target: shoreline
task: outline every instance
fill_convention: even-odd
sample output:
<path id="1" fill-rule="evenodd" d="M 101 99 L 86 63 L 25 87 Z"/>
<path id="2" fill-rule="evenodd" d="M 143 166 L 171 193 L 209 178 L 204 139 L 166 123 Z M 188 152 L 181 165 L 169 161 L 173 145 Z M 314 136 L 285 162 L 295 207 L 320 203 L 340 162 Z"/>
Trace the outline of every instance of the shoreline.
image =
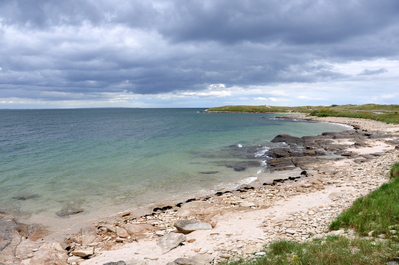
<path id="1" fill-rule="evenodd" d="M 399 152 L 394 145 L 387 145 L 382 138 L 371 140 L 367 147 L 352 149 L 365 155 L 371 151 L 387 153 L 364 162 L 355 162 L 355 159 L 348 158 L 344 160 L 332 161 L 314 170 L 308 170 L 308 177 L 295 178 L 270 185 L 255 182 L 231 191 L 226 191 L 204 198 L 194 198 L 185 202 L 179 207 L 166 206 L 141 217 L 133 217 L 132 213 L 125 213 L 98 222 L 93 226 L 84 229 L 67 240 L 68 244 L 61 247 L 69 249 L 70 257 L 59 250 L 59 255 L 69 260 L 69 264 L 101 264 L 123 260 L 128 264 L 165 264 L 179 258 L 201 257 L 205 259 L 211 259 L 213 263 L 231 258 L 260 256 L 262 246 L 270 241 L 283 238 L 301 240 L 307 240 L 312 236 L 326 234 L 326 225 L 343 209 L 349 206 L 354 199 L 367 193 L 387 181 L 386 172 Z M 211 230 L 198 230 L 186 235 L 185 243 L 163 255 L 157 242 L 160 238 L 175 231 L 174 222 L 185 219 L 196 220 L 213 225 Z M 391 133 L 399 131 L 399 127 L 374 121 L 346 118 L 318 118 L 313 117 L 309 119 L 324 122 L 347 124 L 368 132 L 380 131 L 390 133 L 398 142 L 398 137 Z M 22 264 L 35 264 L 35 257 L 44 250 L 43 245 L 58 244 L 49 242 L 40 246 L 21 239 L 20 248 L 25 244 L 25 251 L 20 250 L 21 254 Z M 318 224 L 311 224 L 311 232 L 303 220 L 322 219 Z M 286 174 L 296 177 L 300 173 L 288 170 Z M 136 232 L 130 234 L 122 234 L 129 231 L 128 226 Z M 76 255 L 78 251 L 86 251 L 86 254 Z M 346 139 L 338 139 L 342 143 Z"/>

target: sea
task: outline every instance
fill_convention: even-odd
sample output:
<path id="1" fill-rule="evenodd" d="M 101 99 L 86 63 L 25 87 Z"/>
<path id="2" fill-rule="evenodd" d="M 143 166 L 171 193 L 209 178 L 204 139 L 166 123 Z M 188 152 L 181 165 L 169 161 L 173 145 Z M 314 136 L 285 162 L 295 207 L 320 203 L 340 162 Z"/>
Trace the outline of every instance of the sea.
<path id="1" fill-rule="evenodd" d="M 0 211 L 14 215 L 22 222 L 44 224 L 54 231 L 126 211 L 138 214 L 153 207 L 240 186 L 257 180 L 259 176 L 269 174 L 265 168 L 267 162 L 266 151 L 274 145 L 270 141 L 278 134 L 286 133 L 295 136 L 316 135 L 327 132 L 348 130 L 344 125 L 276 118 L 276 114 L 223 113 L 204 113 L 202 109 L 175 109 L 102 108 L 94 109 L 0 110 Z M 64 213 L 77 213 L 72 215 Z"/>

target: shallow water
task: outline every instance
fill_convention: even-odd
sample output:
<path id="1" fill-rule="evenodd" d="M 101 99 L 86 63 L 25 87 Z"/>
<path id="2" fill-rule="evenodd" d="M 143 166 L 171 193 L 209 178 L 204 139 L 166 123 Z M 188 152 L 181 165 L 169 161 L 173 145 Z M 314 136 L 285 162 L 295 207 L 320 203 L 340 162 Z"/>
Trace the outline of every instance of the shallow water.
<path id="1" fill-rule="evenodd" d="M 261 155 L 272 143 L 268 142 L 278 134 L 287 133 L 295 136 L 316 135 L 326 131 L 341 131 L 348 128 L 336 124 L 318 123 L 275 119 L 273 114 L 198 113 L 201 109 L 74 109 L 70 110 L 0 110 L 0 209 L 15 215 L 26 221 L 50 223 L 59 225 L 91 216 L 105 215 L 126 209 L 141 207 L 168 200 L 184 195 L 189 196 L 236 185 L 255 178 L 259 172 L 262 161 Z M 66 219 L 55 214 L 62 209 L 82 209 L 84 212 Z M 260 166 L 250 167 L 232 166 L 241 161 L 254 161 Z"/>

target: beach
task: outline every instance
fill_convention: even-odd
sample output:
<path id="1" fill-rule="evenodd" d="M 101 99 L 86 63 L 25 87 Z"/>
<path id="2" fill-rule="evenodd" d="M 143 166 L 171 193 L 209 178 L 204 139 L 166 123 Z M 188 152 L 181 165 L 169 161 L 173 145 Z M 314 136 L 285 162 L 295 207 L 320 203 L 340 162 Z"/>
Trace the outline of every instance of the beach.
<path id="1" fill-rule="evenodd" d="M 351 235 L 352 231 L 328 231 L 328 225 L 342 210 L 350 206 L 355 199 L 367 194 L 389 180 L 388 173 L 391 165 L 398 160 L 399 148 L 399 126 L 386 124 L 375 121 L 344 118 L 323 118 L 305 117 L 317 121 L 350 125 L 359 130 L 350 137 L 342 133 L 337 133 L 332 136 L 327 134 L 329 146 L 340 146 L 339 159 L 321 160 L 310 160 L 300 167 L 293 167 L 287 170 L 278 170 L 279 180 L 266 182 L 261 176 L 251 183 L 243 185 L 233 190 L 224 190 L 209 196 L 195 198 L 185 201 L 178 205 L 160 205 L 150 213 L 139 217 L 132 212 L 122 212 L 116 216 L 100 220 L 59 242 L 46 238 L 39 228 L 35 229 L 31 227 L 16 233 L 11 241 L 3 250 L 10 257 L 2 257 L 3 264 L 119 264 L 159 264 L 214 264 L 239 257 L 248 258 L 265 255 L 261 248 L 270 242 L 281 239 L 304 241 L 325 236 L 329 234 L 342 234 Z M 190 232 L 181 233 L 177 229 L 184 220 L 189 220 L 198 227 Z M 8 217 L 9 223 L 12 223 L 12 217 Z"/>

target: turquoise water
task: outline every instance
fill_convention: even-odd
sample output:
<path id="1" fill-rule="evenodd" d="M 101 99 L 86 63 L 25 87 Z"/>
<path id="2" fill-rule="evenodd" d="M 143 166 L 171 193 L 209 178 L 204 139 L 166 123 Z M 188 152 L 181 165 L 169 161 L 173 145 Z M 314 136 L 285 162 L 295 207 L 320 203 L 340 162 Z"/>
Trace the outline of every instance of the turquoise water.
<path id="1" fill-rule="evenodd" d="M 144 206 L 185 194 L 193 195 L 203 190 L 210 190 L 255 176 L 259 172 L 261 162 L 264 158 L 255 158 L 256 152 L 261 152 L 277 134 L 286 133 L 296 136 L 316 135 L 326 131 L 343 131 L 346 127 L 330 124 L 283 120 L 276 119 L 270 114 L 199 113 L 200 109 L 74 109 L 70 110 L 0 110 L 0 209 L 28 220 L 61 219 L 56 212 L 67 207 L 83 208 L 84 212 L 78 215 L 109 212 Z M 259 167 L 249 167 L 237 172 L 233 167 L 227 167 L 226 163 L 245 160 L 259 161 Z"/>

